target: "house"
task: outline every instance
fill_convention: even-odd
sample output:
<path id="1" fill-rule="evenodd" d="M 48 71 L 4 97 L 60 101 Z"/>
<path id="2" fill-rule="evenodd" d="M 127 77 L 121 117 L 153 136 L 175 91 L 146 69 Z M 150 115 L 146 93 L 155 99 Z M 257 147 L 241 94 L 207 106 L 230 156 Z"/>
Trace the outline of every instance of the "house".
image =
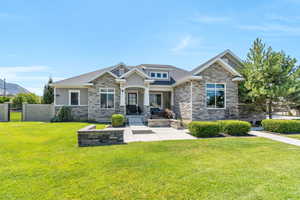
<path id="1" fill-rule="evenodd" d="M 184 70 L 171 65 L 147 64 L 142 64 L 135 66 L 128 66 L 122 63 L 117 65 L 56 82 L 51 85 L 54 87 L 54 104 L 56 112 L 63 106 L 68 106 L 71 108 L 73 117 L 79 120 L 92 120 L 100 122 L 105 122 L 109 121 L 112 114 L 116 113 L 140 115 L 145 119 L 150 118 L 150 109 L 160 109 L 171 108 L 175 113 L 177 118 L 185 120 L 213 120 L 231 118 L 238 118 L 238 83 L 243 79 L 237 68 L 241 66 L 241 60 L 229 50 L 226 50 L 191 71 Z"/>

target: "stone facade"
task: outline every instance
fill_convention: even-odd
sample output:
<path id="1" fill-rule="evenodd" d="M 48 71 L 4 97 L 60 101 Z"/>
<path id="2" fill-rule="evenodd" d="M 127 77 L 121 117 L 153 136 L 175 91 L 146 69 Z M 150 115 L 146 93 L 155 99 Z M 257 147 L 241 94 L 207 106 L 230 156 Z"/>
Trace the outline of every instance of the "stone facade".
<path id="1" fill-rule="evenodd" d="M 109 128 L 98 130 L 97 130 L 95 125 L 90 125 L 78 131 L 78 145 L 79 147 L 90 146 L 100 146 L 104 145 L 123 144 L 124 142 L 124 129 L 116 128 Z"/>
<path id="2" fill-rule="evenodd" d="M 186 82 L 174 88 L 174 106 L 173 108 L 176 115 L 176 118 L 178 118 L 186 120 L 191 120 L 191 108 L 192 110 L 191 101 L 191 82 Z"/>
<path id="3" fill-rule="evenodd" d="M 238 112 L 238 82 L 232 81 L 233 75 L 218 64 L 214 64 L 214 65 L 206 69 L 199 74 L 204 78 L 198 81 L 192 81 L 192 92 L 193 96 L 192 101 L 192 120 L 210 120 L 233 119 L 237 119 L 239 115 Z M 206 83 L 224 83 L 226 92 L 225 93 L 225 108 L 210 109 L 206 107 Z"/>
<path id="4" fill-rule="evenodd" d="M 68 107 L 71 109 L 71 114 L 74 120 L 77 121 L 87 121 L 88 119 L 88 106 L 65 106 Z M 57 113 L 62 106 L 55 106 L 55 112 L 57 115 Z"/>
<path id="5" fill-rule="evenodd" d="M 103 122 L 109 122 L 111 121 L 111 117 L 112 115 L 117 113 L 124 114 L 124 106 L 120 107 L 120 87 L 113 76 L 107 73 L 101 76 L 93 81 L 94 85 L 92 87 L 88 88 L 88 119 L 92 121 Z M 115 90 L 115 94 L 114 99 L 115 101 L 114 108 L 101 108 L 100 103 L 100 88 L 114 88 Z"/>

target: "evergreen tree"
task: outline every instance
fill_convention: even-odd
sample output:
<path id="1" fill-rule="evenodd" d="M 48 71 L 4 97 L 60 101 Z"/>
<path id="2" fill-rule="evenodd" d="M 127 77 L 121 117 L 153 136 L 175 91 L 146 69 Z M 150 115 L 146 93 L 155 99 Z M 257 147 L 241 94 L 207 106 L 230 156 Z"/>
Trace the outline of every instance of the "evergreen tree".
<path id="1" fill-rule="evenodd" d="M 247 91 L 247 95 L 251 98 L 254 103 L 262 105 L 262 106 L 267 105 L 267 109 L 269 118 L 272 118 L 272 111 L 274 103 L 280 102 L 281 101 L 297 91 L 297 80 L 299 76 L 299 67 L 295 65 L 297 60 L 286 55 L 283 51 L 279 52 L 274 52 L 270 46 L 268 49 L 261 39 L 256 39 L 251 47 L 246 59 L 242 73 L 245 79 L 243 86 L 244 86 Z"/>
<path id="2" fill-rule="evenodd" d="M 44 87 L 44 89 L 42 101 L 43 104 L 52 104 L 54 101 L 54 90 L 50 85 L 52 82 L 53 84 L 53 81 L 51 77 L 50 77 L 48 82 Z"/>

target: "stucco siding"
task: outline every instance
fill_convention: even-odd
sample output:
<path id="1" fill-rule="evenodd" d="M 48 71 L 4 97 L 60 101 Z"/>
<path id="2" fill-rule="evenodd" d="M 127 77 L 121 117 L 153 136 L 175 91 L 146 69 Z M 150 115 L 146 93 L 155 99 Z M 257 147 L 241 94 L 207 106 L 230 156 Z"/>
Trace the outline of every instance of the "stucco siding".
<path id="1" fill-rule="evenodd" d="M 79 90 L 80 92 L 80 105 L 87 105 L 88 103 L 88 88 L 56 88 L 56 95 L 55 100 L 56 98 L 55 105 L 69 105 L 69 91 L 72 90 Z"/>

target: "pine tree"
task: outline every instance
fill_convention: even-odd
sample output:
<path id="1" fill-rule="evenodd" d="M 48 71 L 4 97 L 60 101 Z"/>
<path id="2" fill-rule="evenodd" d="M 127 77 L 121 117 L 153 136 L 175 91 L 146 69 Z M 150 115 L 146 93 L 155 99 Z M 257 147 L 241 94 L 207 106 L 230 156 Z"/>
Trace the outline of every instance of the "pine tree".
<path id="1" fill-rule="evenodd" d="M 296 91 L 296 83 L 299 76 L 299 67 L 295 65 L 297 60 L 286 55 L 283 51 L 279 52 L 274 52 L 270 46 L 268 49 L 261 39 L 256 39 L 251 47 L 246 59 L 242 73 L 245 78 L 244 87 L 248 90 L 248 94 L 251 99 L 256 103 L 267 105 L 267 109 L 269 118 L 272 118 L 272 112 L 274 103 L 281 101 Z"/>
<path id="2" fill-rule="evenodd" d="M 43 104 L 52 104 L 54 101 L 54 90 L 50 85 L 52 82 L 53 84 L 53 81 L 51 77 L 50 77 L 48 82 L 44 87 L 44 89 L 42 101 Z"/>

